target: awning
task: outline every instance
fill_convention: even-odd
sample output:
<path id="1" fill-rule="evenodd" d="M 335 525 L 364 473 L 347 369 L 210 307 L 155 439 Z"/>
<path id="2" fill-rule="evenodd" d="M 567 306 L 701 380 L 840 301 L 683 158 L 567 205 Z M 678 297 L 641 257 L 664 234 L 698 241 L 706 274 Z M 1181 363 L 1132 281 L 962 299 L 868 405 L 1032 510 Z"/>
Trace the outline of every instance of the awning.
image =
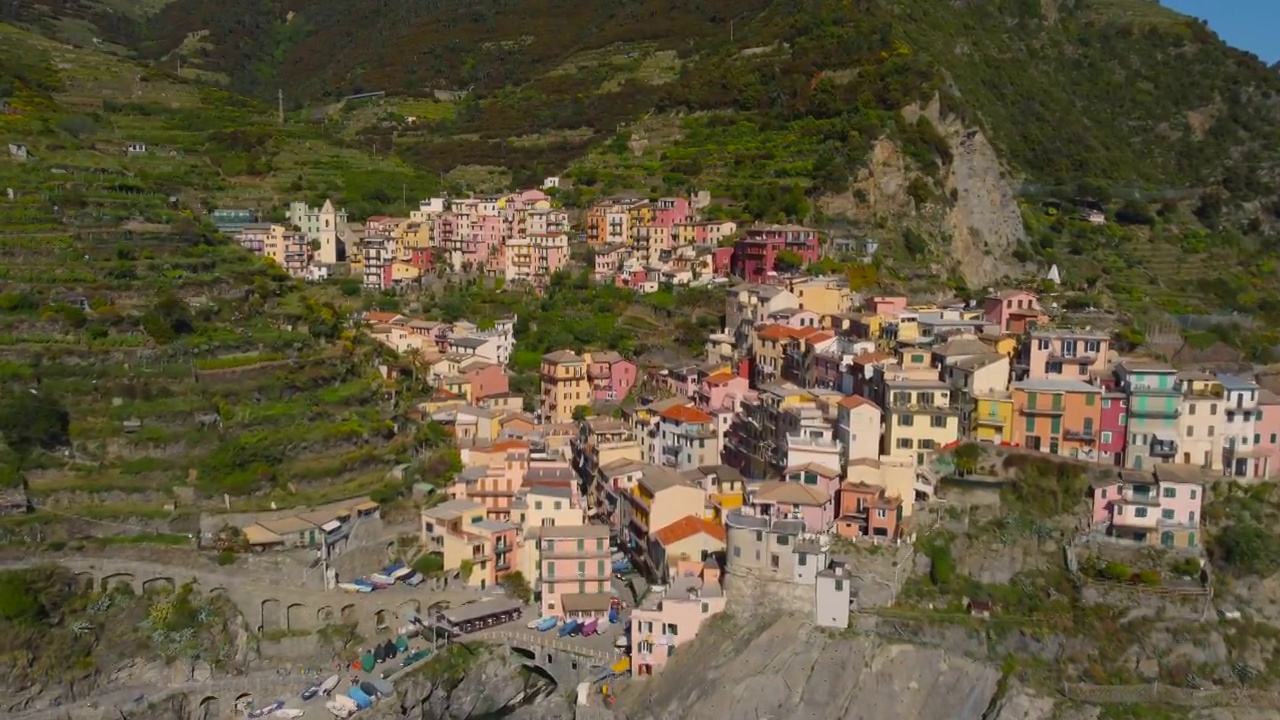
<path id="1" fill-rule="evenodd" d="M 331 533 L 341 528 L 342 524 L 339 520 L 332 520 L 320 526 L 322 530 L 327 533 Z"/>
<path id="2" fill-rule="evenodd" d="M 566 593 L 561 595 L 561 606 L 564 611 L 570 613 L 585 613 L 598 612 L 603 614 L 608 611 L 611 605 L 612 596 L 607 593 Z"/>
<path id="3" fill-rule="evenodd" d="M 629 657 L 623 657 L 614 664 L 610 668 L 613 673 L 617 673 L 619 674 L 624 673 L 630 670 L 631 660 Z"/>

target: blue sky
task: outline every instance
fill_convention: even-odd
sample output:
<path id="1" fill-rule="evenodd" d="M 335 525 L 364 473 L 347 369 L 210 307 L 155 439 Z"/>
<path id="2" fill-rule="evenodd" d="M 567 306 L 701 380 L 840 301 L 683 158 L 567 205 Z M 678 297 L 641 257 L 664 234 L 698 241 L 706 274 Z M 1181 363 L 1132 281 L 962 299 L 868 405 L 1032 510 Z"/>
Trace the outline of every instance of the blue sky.
<path id="1" fill-rule="evenodd" d="M 1280 60 L 1280 0 L 1160 0 L 1163 4 L 1180 12 L 1208 20 L 1209 27 L 1231 45 L 1252 52 L 1269 64 Z"/>

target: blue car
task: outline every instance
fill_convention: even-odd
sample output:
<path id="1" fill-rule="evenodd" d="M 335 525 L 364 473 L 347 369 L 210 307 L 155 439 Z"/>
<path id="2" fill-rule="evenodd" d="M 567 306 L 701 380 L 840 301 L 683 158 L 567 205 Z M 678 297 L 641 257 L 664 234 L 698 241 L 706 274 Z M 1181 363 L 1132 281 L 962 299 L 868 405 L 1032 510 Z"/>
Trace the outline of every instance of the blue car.
<path id="1" fill-rule="evenodd" d="M 576 633 L 580 629 L 582 624 L 576 620 L 569 620 L 560 629 L 556 635 L 561 638 L 569 636 Z"/>

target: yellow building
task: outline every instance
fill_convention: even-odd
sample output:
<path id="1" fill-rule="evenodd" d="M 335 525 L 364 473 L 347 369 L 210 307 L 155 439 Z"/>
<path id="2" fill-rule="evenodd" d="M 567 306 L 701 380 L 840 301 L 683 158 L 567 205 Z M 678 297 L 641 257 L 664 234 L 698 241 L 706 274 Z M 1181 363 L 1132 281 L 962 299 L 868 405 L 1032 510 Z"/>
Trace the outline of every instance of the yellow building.
<path id="1" fill-rule="evenodd" d="M 392 264 L 392 282 L 410 281 L 421 277 L 422 273 L 421 269 L 406 262 L 400 262 L 398 261 Z"/>
<path id="2" fill-rule="evenodd" d="M 918 465 L 924 465 L 932 453 L 958 440 L 960 433 L 959 420 L 960 410 L 951 404 L 952 389 L 940 380 L 900 379 L 894 377 L 884 379 L 885 429 L 882 444 L 882 454 L 894 456 L 914 456 Z"/>
<path id="3" fill-rule="evenodd" d="M 1019 344 L 1019 338 L 1013 335 L 1004 335 L 997 338 L 984 341 L 991 345 L 994 351 L 1005 355 L 1011 358 L 1018 352 Z"/>
<path id="4" fill-rule="evenodd" d="M 835 278 L 809 278 L 801 280 L 793 280 L 788 288 L 799 300 L 799 309 L 810 311 L 823 315 L 840 315 L 849 313 L 852 307 L 852 296 L 846 284 Z"/>
<path id="5" fill-rule="evenodd" d="M 649 534 L 667 526 L 696 510 L 705 506 L 707 494 L 702 486 L 688 481 L 674 469 L 650 465 L 644 471 L 639 480 L 629 493 L 625 493 L 620 509 L 623 538 L 635 541 L 632 547 L 647 548 Z"/>
<path id="6" fill-rule="evenodd" d="M 421 541 L 430 551 L 441 554 L 445 570 L 458 569 L 464 560 L 470 561 L 474 558 L 473 538 L 469 537 L 472 527 L 487 518 L 485 505 L 470 500 L 460 499 L 446 502 L 435 507 L 421 510 Z"/>
<path id="7" fill-rule="evenodd" d="M 976 407 L 971 417 L 972 425 L 970 429 L 975 439 L 981 442 L 998 443 L 1011 443 L 1014 407 L 1011 392 L 999 392 L 976 397 Z"/>
<path id="8" fill-rule="evenodd" d="M 543 423 L 564 423 L 572 421 L 574 409 L 579 406 L 589 406 L 592 402 L 592 393 L 585 360 L 571 351 L 565 350 L 543 355 L 540 369 L 541 391 L 540 409 Z"/>

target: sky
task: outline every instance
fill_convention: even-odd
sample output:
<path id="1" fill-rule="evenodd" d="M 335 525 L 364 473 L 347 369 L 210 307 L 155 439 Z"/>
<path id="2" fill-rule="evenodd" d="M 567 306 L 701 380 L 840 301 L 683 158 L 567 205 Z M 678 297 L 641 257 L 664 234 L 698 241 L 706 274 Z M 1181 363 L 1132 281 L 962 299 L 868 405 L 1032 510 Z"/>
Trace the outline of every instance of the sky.
<path id="1" fill-rule="evenodd" d="M 1253 53 L 1269 64 L 1280 61 L 1280 0 L 1160 0 L 1164 5 L 1188 15 L 1207 19 L 1210 28 L 1231 45 Z"/>

